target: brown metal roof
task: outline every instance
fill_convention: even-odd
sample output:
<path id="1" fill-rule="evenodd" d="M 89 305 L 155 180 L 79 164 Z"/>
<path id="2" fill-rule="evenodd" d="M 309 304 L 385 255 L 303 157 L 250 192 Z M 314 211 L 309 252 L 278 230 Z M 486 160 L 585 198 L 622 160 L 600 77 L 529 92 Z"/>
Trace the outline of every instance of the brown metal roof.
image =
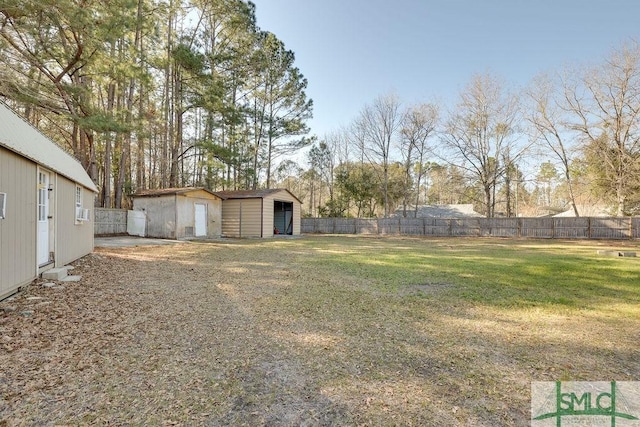
<path id="1" fill-rule="evenodd" d="M 167 188 L 163 189 L 143 190 L 139 191 L 132 195 L 132 197 L 155 197 L 167 195 L 172 195 L 183 194 L 196 191 L 204 191 L 210 194 L 215 196 L 220 197 L 215 193 L 202 187 L 185 187 L 181 188 Z"/>

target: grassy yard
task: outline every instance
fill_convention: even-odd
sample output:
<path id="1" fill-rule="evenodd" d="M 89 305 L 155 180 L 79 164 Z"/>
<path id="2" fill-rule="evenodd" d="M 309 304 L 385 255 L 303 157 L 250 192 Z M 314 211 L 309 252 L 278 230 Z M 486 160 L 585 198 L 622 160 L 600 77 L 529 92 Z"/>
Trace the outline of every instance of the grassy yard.
<path id="1" fill-rule="evenodd" d="M 640 380 L 640 258 L 613 258 L 596 255 L 598 249 L 640 250 L 636 242 L 608 242 L 472 239 L 434 239 L 309 236 L 303 238 L 178 244 L 173 246 L 102 249 L 79 262 L 74 274 L 83 274 L 83 282 L 57 290 L 34 285 L 12 301 L 0 303 L 0 344 L 0 425 L 62 424 L 203 425 L 364 425 L 502 426 L 530 424 L 530 381 L 581 380 Z"/>

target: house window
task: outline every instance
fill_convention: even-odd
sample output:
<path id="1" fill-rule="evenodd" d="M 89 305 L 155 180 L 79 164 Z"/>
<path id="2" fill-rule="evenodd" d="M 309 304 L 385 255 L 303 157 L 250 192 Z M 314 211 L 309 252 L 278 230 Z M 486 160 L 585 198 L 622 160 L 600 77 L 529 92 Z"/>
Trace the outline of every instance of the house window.
<path id="1" fill-rule="evenodd" d="M 84 213 L 82 199 L 83 195 L 82 191 L 82 187 L 76 185 L 75 198 L 75 220 L 76 224 L 80 223 L 86 220 L 84 217 Z"/>
<path id="2" fill-rule="evenodd" d="M 4 193 L 0 192 L 0 219 L 5 219 L 6 215 L 6 193 Z"/>

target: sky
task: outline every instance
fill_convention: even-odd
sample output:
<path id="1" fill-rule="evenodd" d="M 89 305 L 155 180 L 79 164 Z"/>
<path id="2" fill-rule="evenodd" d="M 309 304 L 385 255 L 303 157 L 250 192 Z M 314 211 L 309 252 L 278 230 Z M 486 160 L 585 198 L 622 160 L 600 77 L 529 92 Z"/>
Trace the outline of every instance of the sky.
<path id="1" fill-rule="evenodd" d="M 502 79 L 513 89 L 524 87 L 540 72 L 559 72 L 566 65 L 588 65 L 602 62 L 611 51 L 632 40 L 640 41 L 640 0 L 254 0 L 258 27 L 275 34 L 296 57 L 295 64 L 308 80 L 307 95 L 314 101 L 314 117 L 309 123 L 312 134 L 322 137 L 350 124 L 365 106 L 381 95 L 396 94 L 404 105 L 436 101 L 446 109 L 454 107 L 460 94 L 475 74 L 490 73 Z"/>

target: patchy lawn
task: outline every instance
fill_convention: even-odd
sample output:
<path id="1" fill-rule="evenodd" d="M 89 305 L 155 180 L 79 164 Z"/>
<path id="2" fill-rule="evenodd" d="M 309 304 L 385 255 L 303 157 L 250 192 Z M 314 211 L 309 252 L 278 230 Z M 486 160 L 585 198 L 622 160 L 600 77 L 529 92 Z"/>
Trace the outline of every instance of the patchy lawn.
<path id="1" fill-rule="evenodd" d="M 307 237 L 299 239 L 238 241 L 100 249 L 74 264 L 83 281 L 46 289 L 37 282 L 11 300 L 0 303 L 0 425 L 114 424 L 119 425 L 438 425 L 529 425 L 531 380 L 640 380 L 640 258 L 610 258 L 596 255 L 596 249 L 613 248 L 639 249 L 636 243 L 610 242 L 335 237 Z"/>

